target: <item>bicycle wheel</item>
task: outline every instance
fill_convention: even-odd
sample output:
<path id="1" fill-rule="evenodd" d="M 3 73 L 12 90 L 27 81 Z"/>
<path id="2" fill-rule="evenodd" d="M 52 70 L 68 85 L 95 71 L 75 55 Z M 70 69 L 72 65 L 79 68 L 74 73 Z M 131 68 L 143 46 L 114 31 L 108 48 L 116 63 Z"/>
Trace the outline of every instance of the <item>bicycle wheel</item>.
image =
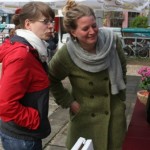
<path id="1" fill-rule="evenodd" d="M 141 58 L 147 58 L 149 56 L 149 52 L 147 47 L 145 47 L 141 48 L 138 52 L 138 56 Z"/>
<path id="2" fill-rule="evenodd" d="M 133 55 L 134 54 L 132 48 L 130 46 L 126 46 L 124 49 L 124 54 L 128 57 Z"/>

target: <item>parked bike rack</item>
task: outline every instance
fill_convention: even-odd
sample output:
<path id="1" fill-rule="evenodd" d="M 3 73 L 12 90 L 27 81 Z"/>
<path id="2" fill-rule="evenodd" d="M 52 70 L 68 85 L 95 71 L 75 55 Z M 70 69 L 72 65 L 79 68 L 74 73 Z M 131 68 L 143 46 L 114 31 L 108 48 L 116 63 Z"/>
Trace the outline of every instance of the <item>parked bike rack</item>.
<path id="1" fill-rule="evenodd" d="M 121 31 L 122 37 L 121 37 L 123 45 L 123 47 L 125 47 L 129 45 L 132 46 L 134 46 L 136 50 L 139 48 L 139 42 L 143 40 L 147 40 L 146 41 L 148 45 L 144 44 L 142 45 L 146 47 L 144 48 L 148 48 L 149 53 L 148 55 L 150 58 L 150 44 L 147 42 L 150 42 L 150 29 L 140 28 L 122 28 Z"/>

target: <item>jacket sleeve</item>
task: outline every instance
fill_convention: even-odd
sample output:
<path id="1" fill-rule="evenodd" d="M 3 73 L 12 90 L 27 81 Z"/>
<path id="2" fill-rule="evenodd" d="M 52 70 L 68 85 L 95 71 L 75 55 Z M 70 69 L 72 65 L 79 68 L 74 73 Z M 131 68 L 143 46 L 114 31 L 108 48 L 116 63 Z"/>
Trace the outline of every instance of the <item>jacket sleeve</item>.
<path id="1" fill-rule="evenodd" d="M 28 69 L 26 60 L 22 59 L 16 59 L 8 62 L 6 63 L 5 61 L 5 66 L 3 66 L 3 70 L 1 79 L 0 88 L 0 118 L 5 122 L 13 121 L 17 124 L 22 127 L 25 127 L 31 129 L 37 129 L 39 125 L 40 121 L 40 117 L 39 116 L 38 111 L 33 108 L 24 106 L 20 103 L 20 99 L 22 99 L 27 91 L 27 90 L 31 83 L 31 75 L 29 75 L 29 69 Z"/>
<path id="2" fill-rule="evenodd" d="M 58 50 L 51 60 L 49 64 L 49 70 L 51 83 L 51 87 L 50 89 L 54 97 L 57 104 L 62 106 L 64 108 L 68 108 L 70 105 L 74 100 L 74 99 L 68 88 L 64 86 L 64 84 L 63 80 L 67 77 L 69 76 L 69 62 L 67 62 L 67 60 L 69 56 L 67 52 L 66 51 L 66 46 L 63 46 L 62 48 Z"/>

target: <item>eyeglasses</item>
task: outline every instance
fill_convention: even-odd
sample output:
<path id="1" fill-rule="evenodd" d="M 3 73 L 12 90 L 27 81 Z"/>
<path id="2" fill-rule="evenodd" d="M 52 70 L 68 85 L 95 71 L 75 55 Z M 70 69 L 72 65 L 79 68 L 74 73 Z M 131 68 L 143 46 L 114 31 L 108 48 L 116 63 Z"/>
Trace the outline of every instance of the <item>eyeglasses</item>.
<path id="1" fill-rule="evenodd" d="M 42 20 L 38 20 L 38 22 L 41 22 L 46 25 L 51 24 L 54 26 L 55 25 L 55 21 L 48 19 L 44 19 Z"/>

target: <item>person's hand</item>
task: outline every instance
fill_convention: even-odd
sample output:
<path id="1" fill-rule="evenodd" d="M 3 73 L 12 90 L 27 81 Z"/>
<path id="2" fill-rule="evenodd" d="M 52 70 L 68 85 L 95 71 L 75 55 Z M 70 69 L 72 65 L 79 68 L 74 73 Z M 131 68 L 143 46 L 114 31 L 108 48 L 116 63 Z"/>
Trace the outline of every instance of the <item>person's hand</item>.
<path id="1" fill-rule="evenodd" d="M 74 114 L 78 113 L 80 109 L 80 104 L 76 101 L 75 101 L 71 103 L 70 108 L 71 112 Z"/>

